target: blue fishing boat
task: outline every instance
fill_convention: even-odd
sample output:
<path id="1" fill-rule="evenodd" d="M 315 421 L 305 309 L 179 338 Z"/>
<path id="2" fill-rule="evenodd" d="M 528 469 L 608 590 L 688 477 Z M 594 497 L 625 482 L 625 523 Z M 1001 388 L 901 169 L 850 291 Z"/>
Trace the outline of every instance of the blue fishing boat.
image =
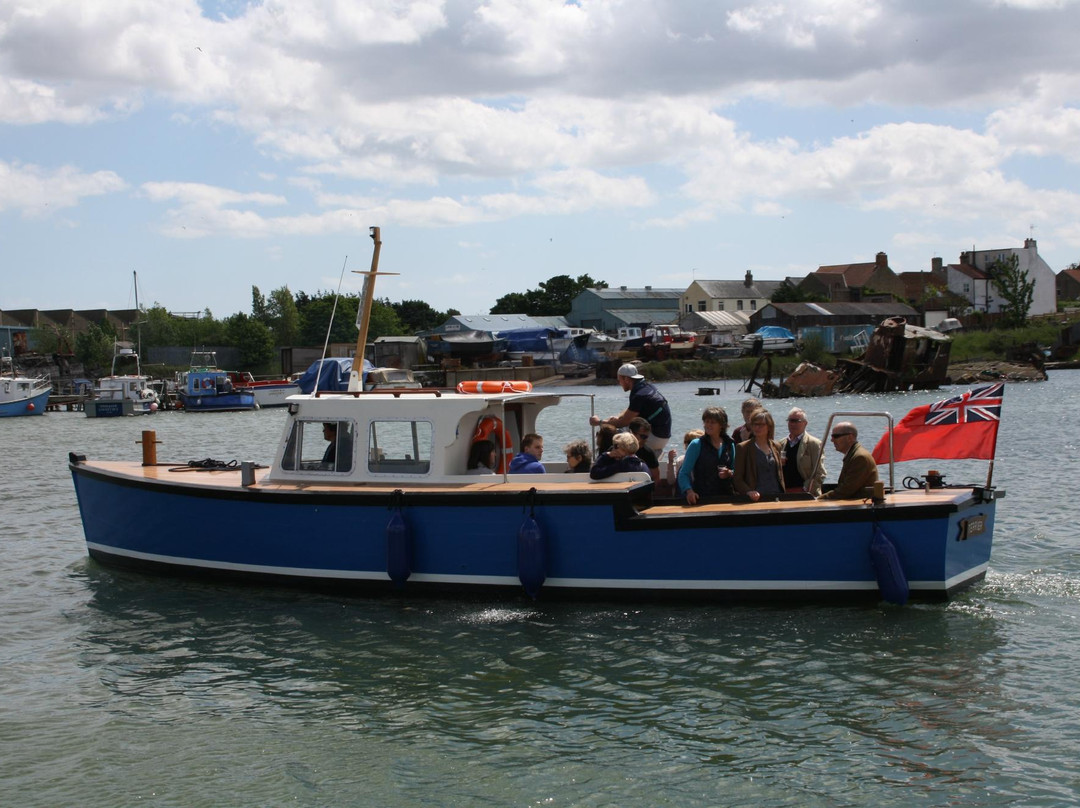
<path id="1" fill-rule="evenodd" d="M 211 351 L 196 351 L 192 354 L 189 370 L 180 374 L 177 386 L 177 394 L 185 410 L 191 412 L 219 412 L 252 410 L 256 408 L 255 395 L 251 390 L 238 387 L 234 382 L 230 373 L 217 367 L 216 353 Z"/>
<path id="2" fill-rule="evenodd" d="M 355 371 L 348 391 L 316 391 L 290 397 L 285 424 L 269 465 L 158 463 L 153 440 L 144 440 L 143 462 L 98 461 L 73 452 L 69 461 L 90 556 L 102 563 L 172 574 L 214 576 L 371 593 L 524 593 L 535 598 L 702 598 L 711 600 L 864 598 L 869 599 L 944 598 L 984 578 L 989 563 L 998 493 L 989 484 L 897 490 L 883 485 L 864 500 L 826 501 L 799 494 L 781 495 L 771 502 L 722 497 L 695 507 L 656 498 L 648 473 L 630 472 L 597 481 L 550 462 L 546 474 L 507 474 L 508 465 L 524 434 L 536 431 L 538 417 L 547 407 L 580 407 L 582 424 L 594 411 L 592 395 L 517 389 L 405 389 L 365 392 Z M 498 473 L 483 476 L 467 473 L 472 443 L 482 438 L 495 444 Z M 375 229 L 376 250 L 364 297 L 372 300 L 379 244 Z M 191 530 L 203 525 L 245 525 L 245 531 Z M 357 356 L 367 335 L 362 329 Z"/>
<path id="3" fill-rule="evenodd" d="M 11 357 L 4 355 L 0 360 L 0 417 L 13 417 L 45 414 L 52 387 L 51 380 L 47 376 L 32 377 L 18 371 Z"/>

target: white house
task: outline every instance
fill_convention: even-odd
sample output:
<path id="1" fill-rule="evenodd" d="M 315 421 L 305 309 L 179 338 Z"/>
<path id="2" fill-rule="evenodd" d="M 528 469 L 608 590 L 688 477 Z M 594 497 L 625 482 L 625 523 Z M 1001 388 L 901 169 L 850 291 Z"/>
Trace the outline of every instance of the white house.
<path id="1" fill-rule="evenodd" d="M 934 259 L 933 273 L 944 273 L 947 289 L 969 301 L 972 310 L 993 313 L 1000 312 L 1006 302 L 994 282 L 991 271 L 995 262 L 1017 255 L 1019 268 L 1035 285 L 1031 306 L 1027 312 L 1029 316 L 1057 312 L 1056 274 L 1038 254 L 1036 240 L 1028 237 L 1023 248 L 1013 248 L 965 251 L 960 254 L 960 263 L 941 266 L 940 259 Z"/>

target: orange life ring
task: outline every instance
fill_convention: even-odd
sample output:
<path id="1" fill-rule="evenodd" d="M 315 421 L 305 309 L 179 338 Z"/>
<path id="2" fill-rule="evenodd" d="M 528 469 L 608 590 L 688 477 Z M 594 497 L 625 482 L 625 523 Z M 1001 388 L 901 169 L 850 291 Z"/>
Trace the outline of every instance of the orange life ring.
<path id="1" fill-rule="evenodd" d="M 213 384 L 212 379 L 208 377 L 204 377 L 202 381 L 202 385 L 203 389 L 210 389 Z"/>
<path id="2" fill-rule="evenodd" d="M 520 393 L 529 392 L 533 389 L 530 381 L 464 381 L 457 383 L 457 392 L 462 394 L 485 393 L 495 394 L 500 393 Z"/>
<path id="3" fill-rule="evenodd" d="M 499 460 L 496 473 L 504 474 L 514 453 L 512 440 L 510 436 L 504 429 L 501 421 L 497 416 L 489 415 L 481 418 L 478 424 L 472 440 L 473 444 L 482 440 L 492 440 L 497 448 L 501 445 L 501 452 L 499 452 Z"/>

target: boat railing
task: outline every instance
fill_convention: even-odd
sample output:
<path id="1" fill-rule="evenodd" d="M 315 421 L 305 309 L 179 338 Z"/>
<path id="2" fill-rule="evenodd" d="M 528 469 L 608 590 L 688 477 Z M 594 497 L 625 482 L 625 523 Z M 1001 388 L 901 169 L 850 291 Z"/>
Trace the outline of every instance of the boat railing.
<path id="1" fill-rule="evenodd" d="M 828 421 L 824 435 L 826 443 L 831 434 L 833 422 L 837 417 L 882 417 L 887 419 L 888 425 L 889 466 L 889 491 L 895 491 L 894 476 L 893 437 L 893 428 L 894 424 L 892 415 L 885 411 L 839 411 L 831 414 Z M 825 449 L 824 444 L 819 459 L 819 466 L 814 476 L 824 463 Z"/>

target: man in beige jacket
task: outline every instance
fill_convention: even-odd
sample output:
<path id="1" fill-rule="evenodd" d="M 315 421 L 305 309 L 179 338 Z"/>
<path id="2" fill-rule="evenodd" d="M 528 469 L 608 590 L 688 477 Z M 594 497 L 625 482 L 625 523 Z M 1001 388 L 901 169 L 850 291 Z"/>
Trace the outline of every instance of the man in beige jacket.
<path id="1" fill-rule="evenodd" d="M 825 465 L 822 459 L 823 446 L 821 441 L 807 432 L 807 417 L 804 411 L 799 408 L 793 408 L 789 413 L 787 419 L 788 435 L 781 443 L 784 484 L 786 493 L 808 493 L 816 497 L 820 495 L 826 474 Z"/>

